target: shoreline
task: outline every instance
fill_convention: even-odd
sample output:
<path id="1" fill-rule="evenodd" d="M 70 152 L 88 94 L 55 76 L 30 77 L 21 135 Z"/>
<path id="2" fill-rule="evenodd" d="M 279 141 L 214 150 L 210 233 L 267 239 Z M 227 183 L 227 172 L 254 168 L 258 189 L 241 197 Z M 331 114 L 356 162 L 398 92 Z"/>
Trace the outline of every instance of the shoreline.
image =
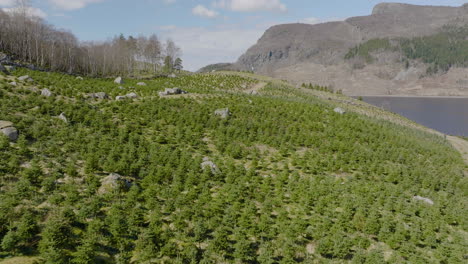
<path id="1" fill-rule="evenodd" d="M 346 95 L 353 98 L 358 98 L 360 97 L 365 98 L 374 97 L 378 97 L 399 98 L 423 98 L 446 99 L 468 99 L 468 96 L 439 96 L 421 95 L 422 96 L 414 95 Z"/>

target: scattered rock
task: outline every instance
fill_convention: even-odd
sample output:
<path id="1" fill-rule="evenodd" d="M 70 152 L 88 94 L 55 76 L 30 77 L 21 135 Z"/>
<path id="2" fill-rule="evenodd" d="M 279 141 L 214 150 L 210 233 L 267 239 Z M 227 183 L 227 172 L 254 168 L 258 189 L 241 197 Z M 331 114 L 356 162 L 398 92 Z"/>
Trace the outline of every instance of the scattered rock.
<path id="1" fill-rule="evenodd" d="M 146 86 L 147 84 L 143 82 L 139 82 L 138 81 L 137 86 Z"/>
<path id="2" fill-rule="evenodd" d="M 41 95 L 46 97 L 50 97 L 52 96 L 52 92 L 48 89 L 44 88 L 46 89 L 42 89 L 41 91 Z"/>
<path id="3" fill-rule="evenodd" d="M 16 70 L 16 67 L 15 66 L 5 65 L 7 66 L 3 66 L 5 67 L 7 71 L 11 72 Z"/>
<path id="4" fill-rule="evenodd" d="M 218 116 L 219 116 L 224 119 L 229 117 L 231 114 L 230 110 L 228 109 L 230 108 L 222 108 L 224 109 L 220 109 L 216 110 L 214 114 Z"/>
<path id="5" fill-rule="evenodd" d="M 430 205 L 433 205 L 434 203 L 431 199 L 419 196 L 414 196 L 413 199 L 416 200 L 424 202 Z"/>
<path id="6" fill-rule="evenodd" d="M 17 83 L 13 81 L 13 82 L 8 83 L 13 86 L 17 86 Z"/>
<path id="7" fill-rule="evenodd" d="M 101 186 L 98 191 L 98 193 L 103 194 L 107 193 L 123 188 L 127 189 L 131 187 L 132 186 L 131 182 L 127 180 L 122 176 L 116 173 L 111 173 L 110 175 L 106 177 L 101 180 Z"/>
<path id="8" fill-rule="evenodd" d="M 65 114 L 65 113 L 62 112 L 58 117 L 60 119 L 66 123 L 68 123 L 68 120 Z"/>
<path id="9" fill-rule="evenodd" d="M 117 77 L 114 81 L 114 83 L 119 84 L 123 84 L 124 82 L 122 78 L 121 77 Z"/>
<path id="10" fill-rule="evenodd" d="M 117 87 L 122 90 L 126 89 L 122 86 Z"/>
<path id="11" fill-rule="evenodd" d="M 186 94 L 189 93 L 181 89 L 176 87 L 177 88 L 166 88 L 164 92 L 159 92 L 160 97 L 161 96 L 176 95 L 182 94 Z"/>
<path id="12" fill-rule="evenodd" d="M 84 80 L 84 78 L 80 76 L 76 77 L 77 80 Z"/>
<path id="13" fill-rule="evenodd" d="M 342 115 L 346 113 L 347 112 L 343 109 L 339 107 L 338 107 L 334 109 L 334 112 Z"/>
<path id="14" fill-rule="evenodd" d="M 201 167 L 202 169 L 206 169 L 206 168 L 210 169 L 213 174 L 216 174 L 220 172 L 219 168 L 217 166 L 214 162 L 210 161 L 209 158 L 205 157 L 203 160 L 202 164 L 201 162 Z"/>
<path id="15" fill-rule="evenodd" d="M 258 92 L 255 90 L 254 90 L 250 92 L 250 95 L 258 95 Z"/>
<path id="16" fill-rule="evenodd" d="M 132 92 L 132 93 L 127 94 L 126 97 L 132 99 L 138 98 L 138 95 L 137 94 Z"/>
<path id="17" fill-rule="evenodd" d="M 116 96 L 115 100 L 121 100 L 130 99 L 134 99 L 138 98 L 138 95 L 137 94 L 132 92 L 133 93 L 130 93 L 124 96 Z"/>
<path id="18" fill-rule="evenodd" d="M 176 78 L 177 76 L 173 73 L 168 76 L 170 78 Z"/>
<path id="19" fill-rule="evenodd" d="M 13 128 L 13 123 L 9 121 L 0 121 L 0 129 L 1 133 L 2 133 L 10 139 L 10 141 L 15 141 L 17 140 L 19 135 L 19 131 L 14 127 Z"/>
<path id="20" fill-rule="evenodd" d="M 31 82 L 34 80 L 28 75 L 24 75 L 26 76 L 22 76 L 17 79 L 20 81 L 26 81 Z"/>
<path id="21" fill-rule="evenodd" d="M 104 92 L 100 92 L 96 93 L 91 93 L 86 95 L 87 98 L 102 99 L 107 99 L 110 97 Z"/>

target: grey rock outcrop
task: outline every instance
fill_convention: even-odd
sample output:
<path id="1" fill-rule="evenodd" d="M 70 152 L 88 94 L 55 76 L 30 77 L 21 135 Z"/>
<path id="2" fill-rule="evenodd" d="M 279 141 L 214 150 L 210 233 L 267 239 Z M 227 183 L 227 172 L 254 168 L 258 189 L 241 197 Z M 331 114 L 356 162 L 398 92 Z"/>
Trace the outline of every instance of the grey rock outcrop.
<path id="1" fill-rule="evenodd" d="M 103 194 L 107 193 L 124 188 L 124 189 L 128 189 L 132 186 L 131 182 L 127 180 L 122 176 L 116 173 L 111 173 L 106 177 L 101 180 L 101 185 L 98 191 L 98 193 Z"/>
<path id="2" fill-rule="evenodd" d="M 13 81 L 13 82 L 8 83 L 13 86 L 17 86 L 17 83 Z"/>
<path id="3" fill-rule="evenodd" d="M 14 127 L 13 128 L 13 123 L 9 121 L 0 121 L 0 130 L 2 134 L 9 138 L 10 141 L 16 141 L 19 135 L 19 131 Z"/>
<path id="4" fill-rule="evenodd" d="M 213 174 L 216 174 L 220 172 L 220 171 L 217 165 L 208 158 L 206 156 L 204 159 L 203 157 L 203 162 L 201 163 L 201 167 L 203 170 L 206 169 L 210 169 Z"/>
<path id="5" fill-rule="evenodd" d="M 7 71 L 11 72 L 16 70 L 16 67 L 14 66 L 8 65 L 3 66 L 5 67 Z"/>
<path id="6" fill-rule="evenodd" d="M 86 95 L 87 98 L 102 99 L 100 100 L 106 99 L 110 98 L 109 97 L 105 92 L 100 92 L 96 93 L 91 93 Z"/>
<path id="7" fill-rule="evenodd" d="M 181 94 L 185 94 L 189 93 L 181 89 L 176 87 L 177 88 L 166 88 L 164 92 L 159 92 L 159 95 L 162 96 L 177 95 Z"/>
<path id="8" fill-rule="evenodd" d="M 50 97 L 52 96 L 52 92 L 48 89 L 45 88 L 41 90 L 41 95 L 46 97 Z"/>
<path id="9" fill-rule="evenodd" d="M 430 205 L 433 205 L 434 203 L 431 199 L 419 196 L 414 196 L 413 199 L 416 200 L 424 202 Z"/>
<path id="10" fill-rule="evenodd" d="M 346 113 L 346 111 L 340 107 L 338 107 L 334 109 L 334 112 L 342 115 Z"/>
<path id="11" fill-rule="evenodd" d="M 230 110 L 228 109 L 230 108 L 224 108 L 222 109 L 218 109 L 213 113 L 217 116 L 219 116 L 224 119 L 228 118 L 231 114 Z"/>
<path id="12" fill-rule="evenodd" d="M 144 82 L 139 82 L 138 81 L 137 86 L 145 86 L 148 85 Z"/>
<path id="13" fill-rule="evenodd" d="M 138 98 L 138 95 L 137 94 L 132 92 L 133 93 L 126 94 L 128 95 L 120 96 L 116 96 L 115 100 L 121 100 L 130 99 L 134 99 Z"/>
<path id="14" fill-rule="evenodd" d="M 119 84 L 123 84 L 124 82 L 122 78 L 121 77 L 117 77 L 114 81 L 114 83 Z"/>
<path id="15" fill-rule="evenodd" d="M 28 75 L 24 75 L 26 76 L 22 76 L 17 79 L 20 81 L 26 81 L 31 82 L 34 80 Z"/>

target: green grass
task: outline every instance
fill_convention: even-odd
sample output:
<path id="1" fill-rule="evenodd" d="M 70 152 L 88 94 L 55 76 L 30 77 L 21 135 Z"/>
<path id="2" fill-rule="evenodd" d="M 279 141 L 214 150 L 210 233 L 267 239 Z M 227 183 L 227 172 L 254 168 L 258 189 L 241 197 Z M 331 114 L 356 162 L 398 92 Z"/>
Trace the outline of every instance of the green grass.
<path id="1" fill-rule="evenodd" d="M 136 86 L 137 80 L 126 80 L 123 91 L 109 79 L 84 78 L 83 82 L 67 75 L 19 70 L 14 75 L 30 74 L 37 89 L 49 88 L 55 95 L 49 98 L 42 97 L 28 86 L 11 87 L 5 82 L 0 82 L 0 120 L 11 120 L 22 134 L 17 143 L 9 144 L 4 137 L 0 141 L 0 239 L 4 254 L 40 256 L 51 263 L 129 263 L 162 263 L 291 263 L 296 262 L 353 263 L 463 263 L 467 241 L 466 198 L 467 179 L 463 175 L 464 163 L 460 156 L 442 137 L 350 112 L 342 116 L 333 112 L 335 104 L 317 98 L 300 89 L 292 89 L 284 83 L 262 78 L 268 84 L 255 96 L 240 92 L 260 82 L 252 74 L 208 74 L 146 80 L 147 86 Z M 99 192 L 102 179 L 110 173 L 118 173 L 133 185 L 129 189 L 123 182 L 110 192 Z M 114 96 L 135 92 L 141 98 L 125 101 L 84 99 L 83 94 L 102 91 Z M 174 99 L 159 98 L 158 91 L 177 86 L 191 94 Z M 200 167 L 206 156 L 218 166 L 219 174 Z M 229 107 L 232 114 L 227 120 L 214 115 L 215 109 Z M 433 206 L 412 199 L 416 194 L 434 200 Z M 69 124 L 56 118 L 63 111 L 68 118 Z"/>

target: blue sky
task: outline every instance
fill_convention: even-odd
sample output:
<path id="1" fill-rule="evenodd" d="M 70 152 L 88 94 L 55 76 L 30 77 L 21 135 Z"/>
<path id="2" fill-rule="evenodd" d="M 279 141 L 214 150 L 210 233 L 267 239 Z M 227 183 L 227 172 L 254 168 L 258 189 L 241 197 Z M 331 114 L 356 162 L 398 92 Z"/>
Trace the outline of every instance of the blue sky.
<path id="1" fill-rule="evenodd" d="M 41 16 L 49 23 L 59 28 L 71 31 L 81 40 L 86 41 L 94 40 L 99 41 L 105 40 L 121 33 L 136 36 L 142 34 L 147 35 L 155 33 L 162 39 L 171 38 L 182 48 L 185 69 L 194 70 L 211 63 L 235 61 L 245 50 L 256 42 L 267 28 L 275 24 L 290 23 L 317 23 L 336 20 L 342 20 L 348 17 L 370 14 L 374 5 L 386 1 L 374 0 L 193 0 L 32 0 L 33 12 Z M 398 2 L 415 4 L 459 6 L 467 2 L 466 0 L 402 0 Z M 13 8 L 15 0 L 0 0 L 0 8 Z"/>

